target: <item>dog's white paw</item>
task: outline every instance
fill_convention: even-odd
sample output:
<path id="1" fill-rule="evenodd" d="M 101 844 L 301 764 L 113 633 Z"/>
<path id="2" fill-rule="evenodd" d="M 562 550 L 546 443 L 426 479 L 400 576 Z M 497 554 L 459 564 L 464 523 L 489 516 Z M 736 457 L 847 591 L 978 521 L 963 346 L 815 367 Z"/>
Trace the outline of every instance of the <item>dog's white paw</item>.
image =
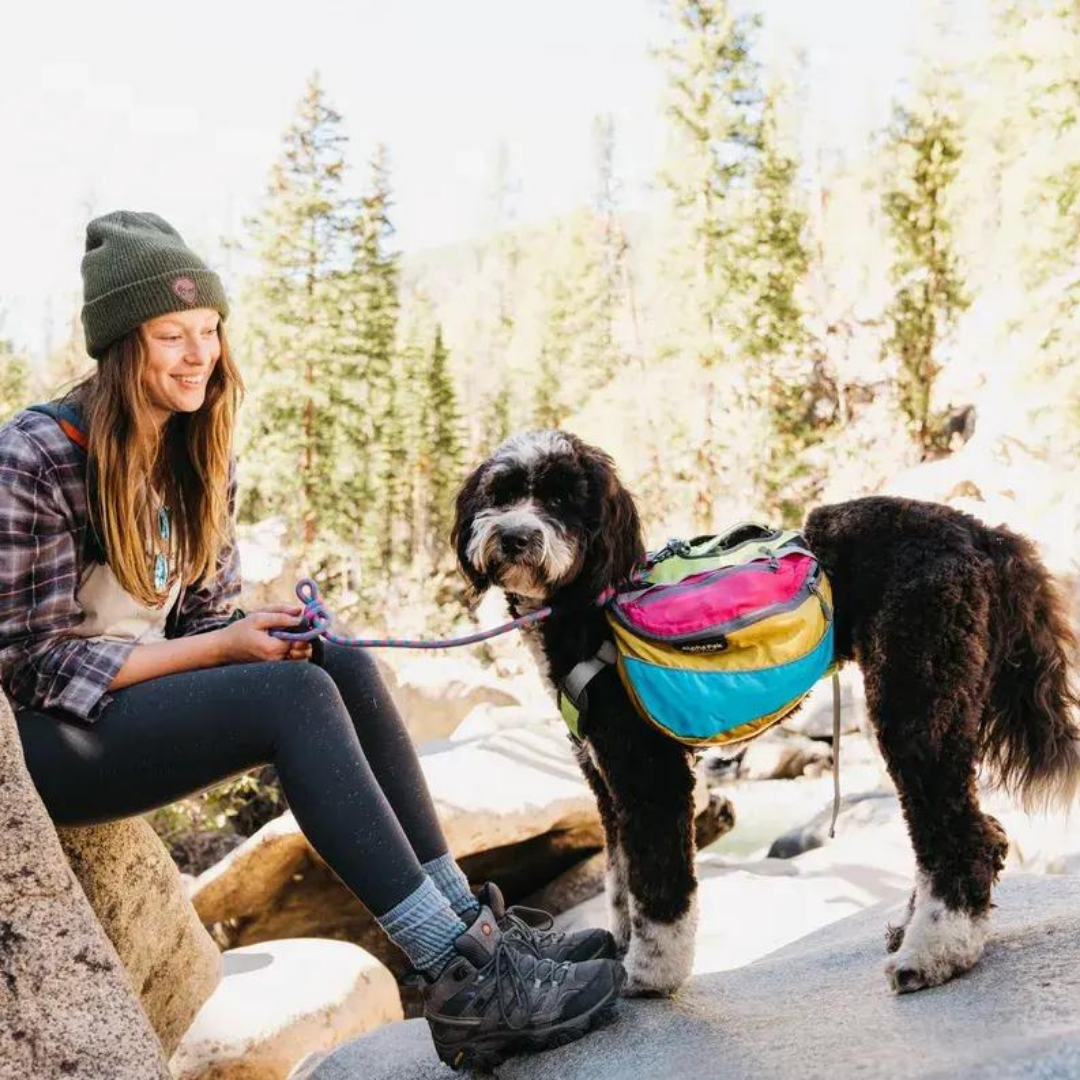
<path id="1" fill-rule="evenodd" d="M 907 993 L 941 984 L 972 968 L 982 955 L 988 931 L 988 915 L 974 916 L 967 912 L 947 908 L 921 881 L 916 891 L 915 907 L 906 927 L 901 930 L 901 942 L 885 969 L 892 990 L 898 994 Z"/>
<path id="2" fill-rule="evenodd" d="M 634 911 L 632 917 L 632 933 L 629 947 L 623 962 L 627 972 L 627 980 L 622 991 L 625 996 L 666 996 L 675 992 L 689 976 L 692 970 L 697 923 L 697 904 L 695 895 L 686 914 L 671 923 L 656 922 Z"/>

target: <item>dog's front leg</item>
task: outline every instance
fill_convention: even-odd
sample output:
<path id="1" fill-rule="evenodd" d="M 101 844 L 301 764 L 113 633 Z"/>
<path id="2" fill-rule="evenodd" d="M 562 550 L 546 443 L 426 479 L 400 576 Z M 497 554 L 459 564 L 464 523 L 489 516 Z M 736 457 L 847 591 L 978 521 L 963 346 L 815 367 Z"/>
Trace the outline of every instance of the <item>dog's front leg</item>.
<path id="1" fill-rule="evenodd" d="M 675 991 L 691 973 L 697 920 L 693 825 L 693 776 L 687 751 L 647 726 L 633 713 L 615 725 L 600 724 L 590 736 L 594 741 L 597 763 L 610 792 L 617 824 L 618 842 L 614 879 L 623 878 L 629 887 L 630 941 L 624 962 L 629 977 L 623 993 L 630 995 L 666 995 Z"/>
<path id="2" fill-rule="evenodd" d="M 615 939 L 620 956 L 624 956 L 630 944 L 631 930 L 629 903 L 629 888 L 626 859 L 620 845 L 616 808 L 612 794 L 594 758 L 594 753 L 587 742 L 578 745 L 577 757 L 583 773 L 597 801 L 604 834 L 607 865 L 606 890 L 609 912 L 609 929 Z"/>

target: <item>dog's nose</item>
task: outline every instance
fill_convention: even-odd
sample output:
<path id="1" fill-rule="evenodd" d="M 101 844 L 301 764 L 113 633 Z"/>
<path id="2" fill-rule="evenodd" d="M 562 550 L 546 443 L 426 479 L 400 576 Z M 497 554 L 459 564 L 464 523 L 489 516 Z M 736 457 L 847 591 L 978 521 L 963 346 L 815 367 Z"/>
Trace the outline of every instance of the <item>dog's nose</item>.
<path id="1" fill-rule="evenodd" d="M 503 553 L 507 555 L 517 555 L 524 551 L 531 539 L 532 531 L 525 529 L 510 529 L 502 532 L 500 536 L 500 543 Z"/>

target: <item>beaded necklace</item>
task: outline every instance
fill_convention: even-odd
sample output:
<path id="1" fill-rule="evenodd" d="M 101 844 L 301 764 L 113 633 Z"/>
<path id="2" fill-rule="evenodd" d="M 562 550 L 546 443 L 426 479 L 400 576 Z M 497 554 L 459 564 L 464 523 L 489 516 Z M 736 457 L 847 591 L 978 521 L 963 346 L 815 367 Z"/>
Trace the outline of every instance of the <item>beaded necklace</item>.
<path id="1" fill-rule="evenodd" d="M 169 578 L 169 568 L 172 552 L 172 529 L 169 509 L 164 505 L 159 505 L 156 516 L 156 534 L 154 538 L 154 544 L 156 551 L 153 562 L 154 576 L 154 586 L 160 592 L 164 592 Z"/>

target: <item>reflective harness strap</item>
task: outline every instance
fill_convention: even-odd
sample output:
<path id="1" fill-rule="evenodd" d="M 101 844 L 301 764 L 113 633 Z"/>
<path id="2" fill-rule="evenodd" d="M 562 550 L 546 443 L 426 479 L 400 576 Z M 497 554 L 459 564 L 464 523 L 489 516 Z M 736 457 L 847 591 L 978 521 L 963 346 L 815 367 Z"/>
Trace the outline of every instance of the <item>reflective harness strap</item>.
<path id="1" fill-rule="evenodd" d="M 835 838 L 835 828 L 840 808 L 841 799 L 840 780 L 841 703 L 841 692 L 838 666 L 832 673 L 833 705 L 833 779 L 834 783 L 833 802 L 833 809 L 829 832 L 830 839 Z"/>
<path id="2" fill-rule="evenodd" d="M 592 658 L 578 663 L 570 672 L 558 688 L 558 703 L 560 712 L 575 742 L 581 742 L 580 723 L 587 711 L 587 688 L 594 677 L 607 667 L 616 664 L 618 655 L 614 643 L 607 639 Z"/>

